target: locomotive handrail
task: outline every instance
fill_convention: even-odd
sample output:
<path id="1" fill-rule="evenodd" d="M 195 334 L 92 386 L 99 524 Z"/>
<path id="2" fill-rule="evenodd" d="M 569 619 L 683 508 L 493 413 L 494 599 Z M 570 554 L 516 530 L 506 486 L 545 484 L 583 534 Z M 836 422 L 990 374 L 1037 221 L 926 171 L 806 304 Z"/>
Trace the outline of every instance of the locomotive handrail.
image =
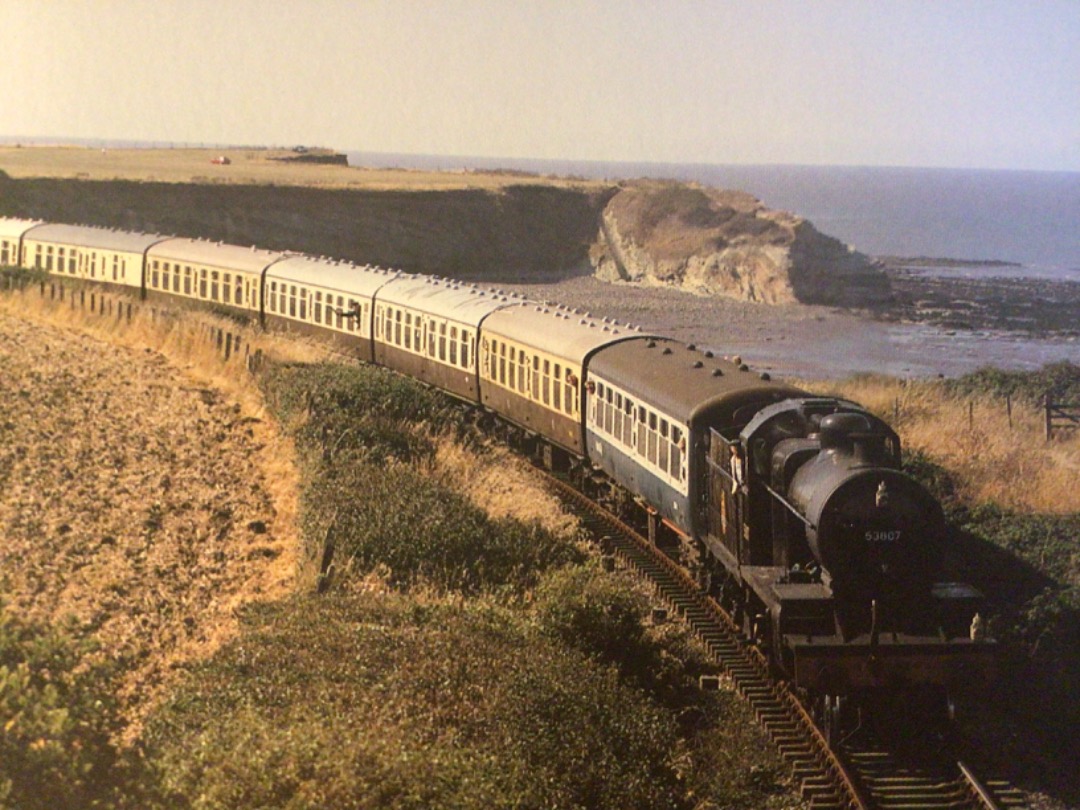
<path id="1" fill-rule="evenodd" d="M 764 482 L 760 482 L 764 489 L 790 511 L 811 530 L 816 531 L 816 525 L 810 521 L 798 511 L 798 509 L 793 505 L 783 496 L 775 490 L 769 485 Z"/>

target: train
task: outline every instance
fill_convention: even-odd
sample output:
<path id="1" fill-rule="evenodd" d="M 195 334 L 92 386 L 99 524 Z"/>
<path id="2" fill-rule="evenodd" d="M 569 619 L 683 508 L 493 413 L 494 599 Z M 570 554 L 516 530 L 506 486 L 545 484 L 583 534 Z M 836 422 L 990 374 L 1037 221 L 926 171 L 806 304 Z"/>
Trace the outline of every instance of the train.
<path id="1" fill-rule="evenodd" d="M 439 388 L 489 417 L 497 429 L 601 497 L 635 505 L 652 539 L 676 546 L 683 561 L 728 608 L 785 678 L 834 716 L 848 700 L 866 694 L 949 693 L 959 687 L 990 678 L 995 648 L 982 620 L 984 597 L 971 585 L 942 578 L 948 535 L 942 508 L 926 489 L 901 469 L 901 439 L 887 423 L 855 402 L 813 394 L 710 351 L 607 318 L 479 285 L 308 255 L 188 238 L 11 218 L 0 220 L 0 263 L 108 287 L 148 300 L 208 306 L 254 320 L 267 329 L 317 336 L 362 361 L 387 367 Z"/>

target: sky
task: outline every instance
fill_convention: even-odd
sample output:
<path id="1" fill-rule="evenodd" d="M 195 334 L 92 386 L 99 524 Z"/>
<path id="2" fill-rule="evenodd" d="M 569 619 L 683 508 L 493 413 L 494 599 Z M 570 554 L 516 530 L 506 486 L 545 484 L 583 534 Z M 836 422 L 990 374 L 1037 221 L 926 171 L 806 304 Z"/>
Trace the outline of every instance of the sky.
<path id="1" fill-rule="evenodd" d="M 180 144 L 321 145 L 351 151 L 547 159 L 685 163 L 910 166 L 1080 171 L 1080 0 L 532 0 L 0 0 L 0 137 L 130 140 Z"/>

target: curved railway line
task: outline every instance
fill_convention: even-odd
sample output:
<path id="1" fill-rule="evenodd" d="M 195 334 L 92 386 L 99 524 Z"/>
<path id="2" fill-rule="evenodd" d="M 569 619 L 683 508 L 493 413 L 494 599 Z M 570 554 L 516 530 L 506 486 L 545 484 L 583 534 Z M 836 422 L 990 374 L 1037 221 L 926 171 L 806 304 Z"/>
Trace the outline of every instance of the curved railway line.
<path id="1" fill-rule="evenodd" d="M 724 670 L 792 770 L 802 797 L 813 808 L 844 810 L 884 810 L 888 808 L 1016 810 L 1027 806 L 1021 793 L 1003 779 L 980 780 L 968 765 L 944 757 L 915 766 L 873 740 L 855 742 L 849 738 L 834 750 L 806 705 L 785 683 L 773 677 L 768 663 L 757 647 L 746 642 L 732 617 L 712 598 L 703 593 L 694 580 L 660 548 L 559 477 L 537 467 L 548 487 L 580 518 L 598 546 L 651 584 L 660 598 L 686 621 L 706 646 L 713 661 Z"/>

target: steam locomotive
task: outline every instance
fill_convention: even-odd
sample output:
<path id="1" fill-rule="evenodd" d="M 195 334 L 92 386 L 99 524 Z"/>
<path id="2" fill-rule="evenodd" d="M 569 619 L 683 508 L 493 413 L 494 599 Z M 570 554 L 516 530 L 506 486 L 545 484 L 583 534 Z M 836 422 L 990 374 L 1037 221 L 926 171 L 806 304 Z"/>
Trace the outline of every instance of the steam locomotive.
<path id="1" fill-rule="evenodd" d="M 642 508 L 654 536 L 676 538 L 690 564 L 742 621 L 744 628 L 792 682 L 835 708 L 845 696 L 884 691 L 946 690 L 989 676 L 994 648 L 981 626 L 981 595 L 967 584 L 944 581 L 941 572 L 947 537 L 941 507 L 924 488 L 900 469 L 900 438 L 885 422 L 852 401 L 818 397 L 706 350 L 576 310 L 448 280 L 292 253 L 267 251 L 199 240 L 3 218 L 0 222 L 0 262 L 115 288 L 151 300 L 212 305 L 255 319 L 266 327 L 320 336 L 362 359 L 418 378 L 484 410 L 509 434 L 537 449 L 545 461 L 582 481 L 631 499 Z"/>

